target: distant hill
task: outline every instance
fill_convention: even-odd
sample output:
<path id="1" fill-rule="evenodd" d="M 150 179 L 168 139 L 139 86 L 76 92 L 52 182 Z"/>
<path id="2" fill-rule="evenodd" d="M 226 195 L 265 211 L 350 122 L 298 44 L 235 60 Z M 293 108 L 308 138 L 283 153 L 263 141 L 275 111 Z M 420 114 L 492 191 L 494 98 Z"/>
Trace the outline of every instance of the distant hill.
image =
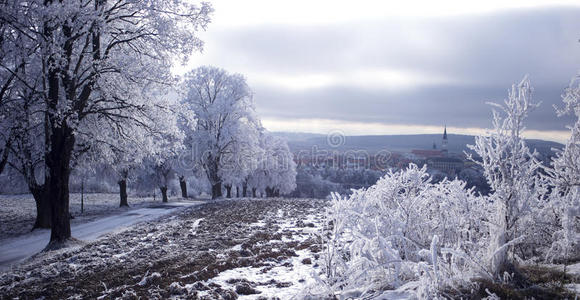
<path id="1" fill-rule="evenodd" d="M 274 132 L 275 135 L 285 138 L 288 142 L 290 149 L 294 152 L 302 150 L 310 150 L 315 146 L 320 150 L 336 150 L 340 151 L 355 150 L 364 150 L 373 153 L 382 150 L 386 150 L 396 152 L 408 152 L 414 149 L 432 149 L 434 141 L 439 150 L 441 146 L 442 134 L 394 135 L 345 136 L 343 140 L 339 141 L 329 142 L 326 135 L 319 134 L 303 133 Z M 474 144 L 475 140 L 474 136 L 468 135 L 448 134 L 448 151 L 454 153 L 461 153 L 468 150 L 466 145 L 470 144 Z M 550 141 L 530 139 L 526 141 L 530 148 L 535 149 L 542 154 L 549 157 L 553 148 L 563 148 L 562 144 Z M 333 148 L 331 144 L 339 145 Z"/>

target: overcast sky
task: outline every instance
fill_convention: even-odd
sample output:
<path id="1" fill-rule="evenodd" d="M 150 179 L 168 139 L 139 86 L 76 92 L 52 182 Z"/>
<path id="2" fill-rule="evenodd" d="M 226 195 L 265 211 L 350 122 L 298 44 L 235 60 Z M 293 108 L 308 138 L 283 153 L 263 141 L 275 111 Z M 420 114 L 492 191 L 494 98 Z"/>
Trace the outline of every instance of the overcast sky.
<path id="1" fill-rule="evenodd" d="M 253 90 L 257 108 L 266 128 L 272 131 L 292 131 L 326 133 L 335 130 L 350 134 L 384 134 L 439 133 L 445 123 L 453 133 L 475 134 L 490 126 L 491 109 L 485 103 L 489 101 L 503 101 L 511 84 L 519 81 L 528 73 L 535 90 L 535 100 L 543 102 L 542 106 L 530 116 L 527 136 L 562 141 L 567 134 L 564 127 L 572 118 L 557 118 L 552 105 L 561 103 L 560 95 L 570 80 L 580 69 L 580 7 L 576 1 L 481 1 L 476 5 L 470 1 L 330 1 L 213 0 L 215 11 L 212 23 L 201 37 L 206 42 L 204 52 L 193 56 L 185 69 L 207 64 L 244 74 Z"/>

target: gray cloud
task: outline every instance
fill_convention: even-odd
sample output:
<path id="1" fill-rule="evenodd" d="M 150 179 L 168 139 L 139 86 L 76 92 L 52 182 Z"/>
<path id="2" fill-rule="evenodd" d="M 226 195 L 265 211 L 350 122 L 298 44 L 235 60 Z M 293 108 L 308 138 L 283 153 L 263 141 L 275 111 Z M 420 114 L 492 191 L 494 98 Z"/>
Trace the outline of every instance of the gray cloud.
<path id="1" fill-rule="evenodd" d="M 396 19 L 329 25 L 303 26 L 279 25 L 237 28 L 233 30 L 210 32 L 211 41 L 215 46 L 210 54 L 212 62 L 236 72 L 299 74 L 345 72 L 349 70 L 382 69 L 406 70 L 454 79 L 453 83 L 420 85 L 414 88 L 397 90 L 351 86 L 330 86 L 317 89 L 293 90 L 261 84 L 253 85 L 258 108 L 264 117 L 295 118 L 327 118 L 343 120 L 428 125 L 440 125 L 444 123 L 465 127 L 488 127 L 490 123 L 490 108 L 485 105 L 485 101 L 500 101 L 505 98 L 511 84 L 520 80 L 524 74 L 529 74 L 536 91 L 536 99 L 543 101 L 543 105 L 531 116 L 528 128 L 542 130 L 560 130 L 570 122 L 570 118 L 557 118 L 551 105 L 560 103 L 561 92 L 580 67 L 580 8 L 553 8 L 456 17 L 424 19 Z"/>
<path id="2" fill-rule="evenodd" d="M 278 89 L 266 88 L 256 88 L 257 107 L 261 115 L 280 118 L 317 118 L 355 121 L 403 124 L 432 125 L 439 126 L 445 123 L 457 127 L 491 127 L 491 108 L 486 102 L 501 102 L 507 96 L 507 87 L 438 86 L 394 94 L 384 91 L 371 91 L 363 89 L 332 88 L 294 92 L 282 92 Z M 558 103 L 561 88 L 549 89 L 536 88 L 535 99 L 542 102 L 542 106 L 530 115 L 528 129 L 545 130 L 561 130 L 572 121 L 569 117 L 557 118 L 551 103 Z"/>

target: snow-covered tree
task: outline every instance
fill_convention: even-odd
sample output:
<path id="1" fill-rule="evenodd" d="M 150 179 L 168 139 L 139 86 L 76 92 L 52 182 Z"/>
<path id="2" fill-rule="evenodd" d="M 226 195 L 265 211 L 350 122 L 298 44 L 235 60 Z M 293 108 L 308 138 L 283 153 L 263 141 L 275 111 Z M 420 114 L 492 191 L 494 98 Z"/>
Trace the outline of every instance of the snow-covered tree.
<path id="1" fill-rule="evenodd" d="M 265 132 L 260 136 L 260 146 L 263 150 L 262 154 L 259 159 L 257 167 L 249 176 L 247 182 L 252 189 L 252 193 L 255 198 L 257 192 L 264 193 L 268 197 L 278 196 L 281 194 L 287 194 L 293 191 L 296 187 L 296 165 L 293 159 L 293 155 L 289 149 L 286 141 L 280 138 Z"/>
<path id="2" fill-rule="evenodd" d="M 12 133 L 7 150 L 11 152 L 8 162 L 12 168 L 22 175 L 35 201 L 37 211 L 35 223 L 33 228 L 50 228 L 51 222 L 51 216 L 49 200 L 45 191 L 46 186 L 45 183 L 45 131 L 42 102 L 38 101 L 38 98 L 33 96 L 29 89 L 20 90 L 22 96 L 16 101 L 12 102 L 11 109 L 18 111 L 17 116 L 11 124 Z M 12 113 L 13 118 L 16 113 Z"/>
<path id="3" fill-rule="evenodd" d="M 173 161 L 170 157 L 165 159 L 159 160 L 155 162 L 153 168 L 154 168 L 155 180 L 160 190 L 162 198 L 162 202 L 167 203 L 168 201 L 168 196 L 167 194 L 169 182 L 173 177 L 174 173 L 173 168 Z"/>
<path id="4" fill-rule="evenodd" d="M 236 145 L 251 137 L 243 136 L 245 127 L 259 128 L 259 123 L 255 115 L 254 104 L 251 91 L 242 75 L 238 74 L 231 74 L 220 68 L 204 66 L 187 73 L 183 84 L 185 92 L 183 103 L 196 114 L 196 123 L 195 130 L 189 133 L 192 137 L 194 150 L 198 155 L 199 162 L 205 171 L 212 186 L 212 199 L 222 196 L 221 162 L 225 155 L 234 153 Z"/>
<path id="5" fill-rule="evenodd" d="M 168 197 L 167 193 L 169 182 L 175 174 L 174 165 L 177 162 L 178 154 L 184 148 L 183 143 L 184 133 L 180 131 L 170 130 L 168 128 L 163 130 L 163 132 L 173 132 L 173 134 L 164 135 L 162 140 L 155 141 L 159 144 L 159 152 L 151 156 L 156 177 L 156 182 L 161 192 L 163 202 L 168 202 Z M 174 126 L 178 125 L 174 122 L 170 122 Z"/>
<path id="6" fill-rule="evenodd" d="M 220 176 L 226 190 L 226 198 L 232 198 L 232 188 L 235 188 L 236 197 L 240 197 L 240 187 L 242 187 L 242 196 L 244 192 L 244 186 L 248 177 L 253 171 L 257 169 L 259 158 L 263 156 L 263 150 L 260 146 L 259 141 L 260 128 L 256 128 L 255 124 L 244 123 L 238 128 L 239 132 L 235 135 L 245 138 L 239 139 L 233 144 L 231 151 L 225 154 L 222 158 L 220 164 Z"/>
<path id="7" fill-rule="evenodd" d="M 42 85 L 42 61 L 38 51 L 39 46 L 33 35 L 26 31 L 13 30 L 12 22 L 26 21 L 26 14 L 29 10 L 20 3 L 12 1 L 5 1 L 0 4 L 0 172 L 2 172 L 7 164 L 22 175 L 35 200 L 37 209 L 37 218 L 33 228 L 48 228 L 50 224 L 50 207 L 45 193 L 44 174 L 45 131 L 44 120 L 45 104 L 41 93 Z"/>
<path id="8" fill-rule="evenodd" d="M 287 142 L 281 138 L 273 136 L 267 136 L 265 145 L 266 145 L 267 171 L 269 175 L 268 187 L 270 196 L 277 196 L 287 194 L 293 191 L 296 187 L 296 165 L 294 161 L 293 155 L 290 151 Z"/>
<path id="9" fill-rule="evenodd" d="M 467 146 L 476 153 L 482 160 L 476 160 L 471 154 L 467 155 L 472 161 L 483 167 L 485 176 L 492 190 L 490 197 L 494 207 L 493 213 L 487 217 L 492 227 L 490 231 L 490 240 L 488 256 L 490 273 L 499 278 L 506 271 L 512 260 L 513 246 L 525 237 L 525 221 L 538 199 L 537 178 L 536 173 L 541 167 L 541 163 L 537 161 L 534 153 L 526 145 L 521 133 L 525 130 L 524 122 L 530 112 L 539 105 L 532 101 L 532 88 L 529 80 L 526 76 L 519 84 L 513 85 L 503 105 L 493 103 L 492 105 L 500 111 L 493 110 L 493 127 L 486 136 L 476 136 L 475 145 Z"/>
<path id="10" fill-rule="evenodd" d="M 118 136 L 113 138 L 111 142 L 116 141 L 115 147 L 109 147 L 107 143 L 100 143 L 93 145 L 92 149 L 98 149 L 95 155 L 99 157 L 100 161 L 111 167 L 118 176 L 118 181 L 120 196 L 120 206 L 128 206 L 127 197 L 128 199 L 127 186 L 132 172 L 141 168 L 145 161 L 150 162 L 156 167 L 159 165 L 164 165 L 166 161 L 172 160 L 176 156 L 176 152 L 181 149 L 183 134 L 177 126 L 175 114 L 175 101 L 171 98 L 167 98 L 156 107 L 151 119 L 144 119 L 143 122 L 147 126 L 133 125 L 126 125 L 123 137 Z M 117 134 L 114 132 L 103 132 L 105 141 L 112 134 Z M 166 187 L 165 183 L 159 188 Z"/>
<path id="11" fill-rule="evenodd" d="M 20 127 L 31 120 L 20 123 L 19 122 L 30 114 L 36 101 L 40 100 L 37 94 L 40 79 L 38 75 L 40 71 L 41 63 L 37 55 L 34 55 L 37 50 L 38 46 L 34 39 L 25 32 L 13 30 L 10 21 L 17 21 L 25 18 L 26 9 L 22 9 L 21 4 L 16 1 L 2 1 L 0 5 L 0 173 L 3 172 L 8 162 L 8 157 L 11 152 L 12 143 L 16 140 L 25 128 Z M 30 108 L 26 111 L 21 111 L 25 107 Z M 26 103 L 20 103 L 25 97 Z"/>
<path id="12" fill-rule="evenodd" d="M 202 48 L 202 43 L 194 33 L 207 25 L 212 8 L 207 2 L 197 5 L 187 1 L 52 1 L 33 0 L 25 3 L 15 3 L 11 12 L 2 11 L 2 21 L 8 29 L 4 32 L 20 32 L 31 40 L 35 51 L 31 56 L 39 56 L 41 63 L 41 72 L 33 77 L 43 80 L 39 92 L 45 104 L 46 146 L 45 162 L 47 171 L 45 175 L 46 192 L 50 201 L 52 223 L 51 243 L 59 244 L 71 236 L 68 209 L 68 184 L 74 152 L 81 153 L 84 147 L 81 142 L 90 141 L 95 131 L 82 131 L 86 122 L 97 122 L 102 126 L 99 130 L 117 131 L 119 137 L 124 137 L 126 123 L 147 126 L 142 119 L 152 119 L 151 108 L 159 105 L 158 100 L 144 92 L 144 88 L 170 84 L 174 81 L 169 70 L 176 57 L 184 58 L 193 51 Z M 109 144 L 114 147 L 116 142 Z"/>
<path id="13" fill-rule="evenodd" d="M 553 189 L 548 197 L 550 201 L 544 211 L 542 216 L 552 216 L 552 221 L 557 227 L 553 237 L 553 242 L 547 254 L 547 258 L 551 260 L 560 259 L 568 259 L 580 256 L 580 235 L 578 230 L 580 223 L 577 218 L 580 214 L 580 74 L 572 79 L 562 96 L 564 107 L 555 107 L 559 116 L 573 114 L 576 118 L 575 123 L 569 127 L 571 135 L 566 142 L 563 150 L 557 150 L 557 154 L 553 159 L 550 167 L 545 169 L 547 174 L 546 178 Z"/>
<path id="14" fill-rule="evenodd" d="M 177 110 L 178 113 L 177 124 L 179 129 L 183 135 L 183 149 L 177 157 L 174 166 L 174 170 L 179 181 L 182 198 L 188 198 L 188 181 L 187 183 L 188 173 L 192 172 L 196 175 L 200 170 L 197 159 L 194 145 L 197 144 L 192 133 L 196 130 L 197 122 L 195 112 L 187 107 L 183 108 L 183 102 Z"/>

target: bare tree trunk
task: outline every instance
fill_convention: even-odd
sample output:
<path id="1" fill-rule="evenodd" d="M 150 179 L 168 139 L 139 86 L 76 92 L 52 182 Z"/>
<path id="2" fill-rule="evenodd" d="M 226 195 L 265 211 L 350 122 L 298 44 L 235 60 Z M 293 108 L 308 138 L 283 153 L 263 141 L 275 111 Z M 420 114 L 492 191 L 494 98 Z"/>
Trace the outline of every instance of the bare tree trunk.
<path id="1" fill-rule="evenodd" d="M 212 185 L 212 199 L 216 199 L 222 196 L 222 189 L 221 182 L 219 182 L 217 183 Z"/>
<path id="2" fill-rule="evenodd" d="M 216 199 L 222 197 L 222 186 L 221 179 L 218 174 L 219 174 L 219 156 L 214 158 L 210 155 L 208 158 L 208 164 L 207 162 L 208 169 L 205 171 L 208 176 L 209 180 L 212 185 L 212 199 Z"/>
<path id="3" fill-rule="evenodd" d="M 243 197 L 247 197 L 247 184 L 245 184 L 243 185 L 243 189 L 242 193 Z"/>
<path id="4" fill-rule="evenodd" d="M 255 197 L 253 198 L 257 197 L 256 194 L 256 188 L 252 188 L 252 197 Z"/>
<path id="5" fill-rule="evenodd" d="M 71 238 L 69 206 L 69 188 L 70 166 L 71 155 L 74 142 L 74 136 L 71 129 L 65 124 L 58 127 L 55 124 L 52 131 L 51 142 L 51 147 L 47 156 L 48 176 L 46 183 L 48 196 L 50 201 L 51 213 L 51 233 L 50 244 L 62 243 Z"/>
<path id="6" fill-rule="evenodd" d="M 182 198 L 188 198 L 187 187 L 187 183 L 184 176 L 179 176 L 179 180 L 182 196 Z"/>
<path id="7" fill-rule="evenodd" d="M 240 193 L 239 186 L 236 186 L 236 198 L 239 198 L 240 197 Z"/>
<path id="8" fill-rule="evenodd" d="M 162 202 L 167 203 L 168 201 L 167 190 L 167 186 L 162 186 L 164 187 L 160 187 L 160 189 L 162 196 Z"/>
<path id="9" fill-rule="evenodd" d="M 48 198 L 43 187 L 41 186 L 37 188 L 31 189 L 32 194 L 36 204 L 37 214 L 33 229 L 42 228 L 51 228 L 51 212 L 50 203 Z"/>
<path id="10" fill-rule="evenodd" d="M 120 193 L 120 207 L 124 207 L 122 206 L 129 207 L 128 202 L 127 187 L 127 183 L 126 179 L 122 179 L 118 181 L 118 182 Z"/>
<path id="11" fill-rule="evenodd" d="M 265 190 L 266 196 L 267 197 L 272 197 L 273 195 L 272 188 L 268 187 L 267 186 Z"/>
<path id="12" fill-rule="evenodd" d="M 0 174 L 2 174 L 3 173 L 8 161 L 9 154 L 12 141 L 12 140 L 13 139 L 9 138 L 4 147 L 0 160 Z"/>
<path id="13" fill-rule="evenodd" d="M 81 214 L 84 213 L 84 180 L 85 182 L 84 177 L 81 180 Z"/>
<path id="14" fill-rule="evenodd" d="M 226 196 L 227 198 L 231 198 L 231 187 L 232 189 L 231 185 L 225 185 L 226 192 L 227 192 Z"/>

